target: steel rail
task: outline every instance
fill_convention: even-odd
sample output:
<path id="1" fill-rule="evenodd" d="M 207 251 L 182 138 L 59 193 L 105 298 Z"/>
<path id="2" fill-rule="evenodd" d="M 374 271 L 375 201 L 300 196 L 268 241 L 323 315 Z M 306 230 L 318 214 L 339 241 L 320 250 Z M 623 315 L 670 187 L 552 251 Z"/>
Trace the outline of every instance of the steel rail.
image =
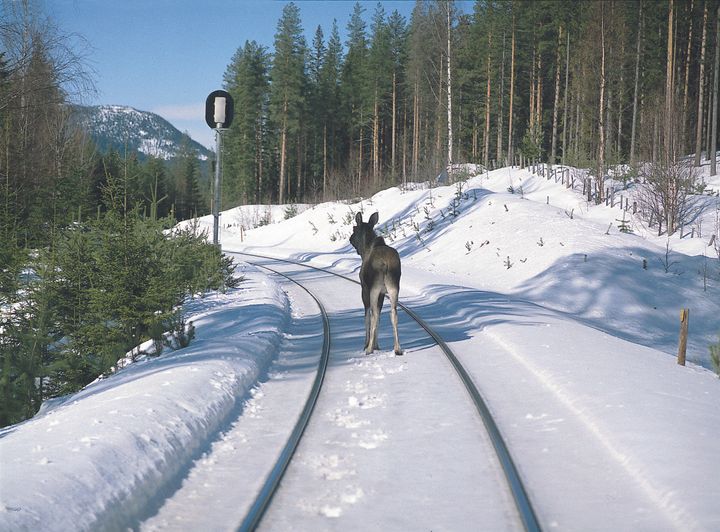
<path id="1" fill-rule="evenodd" d="M 261 267 L 285 278 L 296 284 L 311 296 L 318 306 L 322 317 L 324 334 L 323 339 L 323 345 L 316 376 L 304 407 L 292 432 L 277 461 L 268 475 L 253 504 L 237 530 L 243 532 L 255 530 L 263 517 L 295 452 L 315 407 L 325 376 L 330 354 L 330 334 L 329 319 L 324 307 L 317 297 L 304 286 L 290 277 L 267 266 L 253 263 L 255 265 Z"/>
<path id="2" fill-rule="evenodd" d="M 421 318 L 412 310 L 402 303 L 398 302 L 399 307 L 403 310 L 429 334 L 442 350 L 458 374 L 473 402 L 484 424 L 506 478 L 524 528 L 529 532 L 536 532 L 541 530 L 537 517 L 516 466 L 502 435 L 486 403 L 472 379 L 459 360 L 444 340 Z M 272 260 L 300 266 L 336 276 L 360 285 L 359 281 L 333 271 L 287 259 L 280 258 L 245 252 L 225 250 L 231 253 L 268 260 Z"/>

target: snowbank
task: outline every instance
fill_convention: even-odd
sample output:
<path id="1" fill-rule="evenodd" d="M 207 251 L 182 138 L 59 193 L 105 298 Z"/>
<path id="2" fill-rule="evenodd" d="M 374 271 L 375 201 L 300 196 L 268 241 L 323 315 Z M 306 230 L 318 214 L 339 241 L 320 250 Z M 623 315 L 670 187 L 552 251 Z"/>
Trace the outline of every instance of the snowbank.
<path id="1" fill-rule="evenodd" d="M 131 365 L 110 378 L 96 382 L 27 422 L 0 431 L 0 451 L 3 480 L 0 484 L 0 530 L 77 530 L 120 529 L 127 525 L 126 519 L 152 511 L 173 487 L 193 457 L 202 453 L 211 436 L 222 428 L 225 421 L 256 381 L 275 353 L 289 318 L 289 306 L 286 295 L 277 285 L 258 272 L 248 271 L 240 287 L 225 294 L 217 294 L 189 303 L 189 318 L 196 326 L 196 338 L 188 347 L 152 360 Z"/>

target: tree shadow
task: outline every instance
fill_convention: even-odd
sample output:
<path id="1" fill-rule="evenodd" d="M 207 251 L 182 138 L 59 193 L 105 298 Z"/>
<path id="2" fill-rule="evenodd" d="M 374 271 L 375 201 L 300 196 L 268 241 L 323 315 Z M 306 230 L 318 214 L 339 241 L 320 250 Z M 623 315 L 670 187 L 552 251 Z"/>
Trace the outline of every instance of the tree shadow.
<path id="1" fill-rule="evenodd" d="M 519 288 L 517 295 L 557 311 L 587 325 L 631 342 L 656 349 L 672 355 L 676 355 L 680 323 L 678 314 L 682 308 L 690 308 L 690 335 L 688 341 L 688 360 L 709 368 L 708 345 L 714 340 L 719 328 L 720 302 L 714 293 L 715 289 L 703 292 L 701 277 L 696 273 L 703 268 L 704 257 L 651 251 L 646 248 L 635 247 L 617 252 L 610 250 L 592 254 L 575 254 L 561 258 L 540 274 L 530 279 Z M 643 269 L 643 258 L 647 267 Z"/>

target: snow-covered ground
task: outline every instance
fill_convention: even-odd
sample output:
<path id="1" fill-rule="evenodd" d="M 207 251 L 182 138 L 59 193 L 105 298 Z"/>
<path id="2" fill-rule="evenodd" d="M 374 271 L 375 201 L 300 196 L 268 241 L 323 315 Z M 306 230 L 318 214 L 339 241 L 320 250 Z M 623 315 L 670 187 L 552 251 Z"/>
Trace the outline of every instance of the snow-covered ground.
<path id="1" fill-rule="evenodd" d="M 634 234 L 620 233 L 621 209 L 588 204 L 578 191 L 519 169 L 506 168 L 471 178 L 461 186 L 392 188 L 358 204 L 328 203 L 310 207 L 244 207 L 225 212 L 221 218 L 223 249 L 292 258 L 354 276 L 360 260 L 348 243 L 355 212 L 380 212 L 378 230 L 403 258 L 401 300 L 437 328 L 465 364 L 486 398 L 515 458 L 543 527 L 564 530 L 720 530 L 720 463 L 715 454 L 720 435 L 720 383 L 711 369 L 708 347 L 720 334 L 720 260 L 709 239 L 720 232 L 719 198 L 707 196 L 705 213 L 694 221 L 695 237 L 661 236 L 628 212 L 625 216 Z M 276 446 L 298 393 L 304 389 L 310 354 L 316 351 L 319 322 L 314 306 L 276 277 L 240 263 L 246 281 L 236 290 L 190 302 L 187 307 L 198 336 L 188 348 L 134 365 L 44 409 L 32 420 L 0 431 L 0 530 L 66 530 L 141 527 L 148 529 L 233 529 L 246 502 L 228 513 L 227 506 L 253 492 L 264 466 L 237 458 L 250 447 Z M 437 357 L 408 321 L 401 321 L 400 334 L 407 356 L 362 355 L 362 313 L 358 287 L 313 275 L 313 289 L 337 304 L 334 312 L 343 333 L 321 410 L 264 526 L 271 529 L 441 529 L 516 528 L 511 505 L 466 509 L 471 503 L 455 506 L 451 516 L 429 511 L 431 501 L 458 492 L 485 497 L 501 479 L 492 465 L 476 462 L 482 438 L 470 433 L 456 440 L 444 429 L 464 426 L 453 417 L 466 408 L 458 384 L 434 366 Z M 416 473 L 415 458 L 430 470 L 441 462 L 427 457 L 449 441 L 468 471 L 440 466 L 431 482 Z M 690 308 L 687 368 L 675 364 L 681 308 Z M 388 479 L 417 488 L 435 486 L 437 493 L 401 494 Z M 380 344 L 390 347 L 386 317 Z M 720 178 L 705 178 L 710 187 L 720 191 Z M 199 225 L 211 228 L 213 217 L 204 217 Z M 411 413 L 425 421 L 408 424 Z"/>

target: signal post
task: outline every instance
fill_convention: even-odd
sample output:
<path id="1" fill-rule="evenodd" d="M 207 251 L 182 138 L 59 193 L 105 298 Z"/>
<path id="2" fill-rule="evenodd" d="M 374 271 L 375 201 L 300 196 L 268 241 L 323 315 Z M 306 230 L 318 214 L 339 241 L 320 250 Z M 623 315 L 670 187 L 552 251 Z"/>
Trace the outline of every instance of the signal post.
<path id="1" fill-rule="evenodd" d="M 234 104 L 232 96 L 226 91 L 222 90 L 216 90 L 209 94 L 206 100 L 205 115 L 206 122 L 210 128 L 215 130 L 216 136 L 216 157 L 214 187 L 214 198 L 212 212 L 214 218 L 213 235 L 213 244 L 220 247 L 219 236 L 219 225 L 221 192 L 222 158 L 221 154 L 222 142 L 222 138 L 221 133 L 230 127 L 234 114 Z"/>

